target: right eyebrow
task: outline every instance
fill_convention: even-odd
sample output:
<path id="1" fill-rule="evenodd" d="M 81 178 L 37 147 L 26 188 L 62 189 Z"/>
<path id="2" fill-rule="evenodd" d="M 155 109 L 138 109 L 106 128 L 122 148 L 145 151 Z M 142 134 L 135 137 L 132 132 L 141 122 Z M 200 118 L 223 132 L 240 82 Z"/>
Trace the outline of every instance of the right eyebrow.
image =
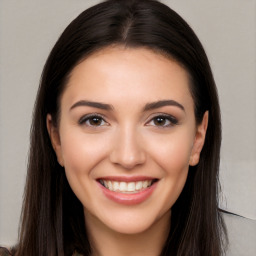
<path id="1" fill-rule="evenodd" d="M 113 110 L 113 106 L 108 104 L 97 102 L 89 101 L 85 100 L 81 100 L 77 102 L 71 106 L 70 110 L 71 110 L 77 107 L 86 106 L 97 108 L 105 110 Z"/>
<path id="2" fill-rule="evenodd" d="M 145 108 L 144 106 L 144 111 L 152 110 L 155 109 L 166 106 L 174 106 L 179 108 L 185 112 L 185 109 L 183 105 L 178 102 L 174 100 L 170 100 L 172 99 L 168 100 L 162 100 L 146 104 Z"/>

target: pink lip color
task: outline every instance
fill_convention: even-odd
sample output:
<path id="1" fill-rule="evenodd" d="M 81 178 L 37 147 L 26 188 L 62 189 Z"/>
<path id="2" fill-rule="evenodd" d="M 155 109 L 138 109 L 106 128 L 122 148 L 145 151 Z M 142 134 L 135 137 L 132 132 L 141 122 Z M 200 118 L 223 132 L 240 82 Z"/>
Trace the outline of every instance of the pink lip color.
<path id="1" fill-rule="evenodd" d="M 153 192 L 157 185 L 157 182 L 154 183 L 154 184 L 147 188 L 137 193 L 129 194 L 122 193 L 118 192 L 111 191 L 99 183 L 98 183 L 103 192 L 106 197 L 115 202 L 120 204 L 129 205 L 133 205 L 141 203 L 147 199 Z"/>

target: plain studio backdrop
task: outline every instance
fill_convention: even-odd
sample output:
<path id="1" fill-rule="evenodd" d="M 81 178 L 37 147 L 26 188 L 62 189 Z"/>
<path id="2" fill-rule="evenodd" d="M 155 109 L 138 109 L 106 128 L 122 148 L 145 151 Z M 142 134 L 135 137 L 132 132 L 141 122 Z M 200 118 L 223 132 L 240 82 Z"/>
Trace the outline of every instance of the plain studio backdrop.
<path id="1" fill-rule="evenodd" d="M 223 129 L 223 139 L 221 155 L 221 171 L 220 175 L 222 187 L 221 207 L 244 217 L 229 215 L 225 216 L 230 238 L 229 256 L 256 256 L 256 250 L 256 123 L 256 0 L 165 0 L 164 2 L 180 14 L 193 28 L 203 44 L 209 58 L 218 88 L 222 113 Z M 69 23 L 73 19 L 86 8 L 98 2 L 94 0 L 57 0 L 53 1 L 37 0 L 1 0 L 0 5 L 0 245 L 13 245 L 17 241 L 18 227 L 24 184 L 25 180 L 30 128 L 33 105 L 43 66 L 50 51 L 60 34 Z"/>

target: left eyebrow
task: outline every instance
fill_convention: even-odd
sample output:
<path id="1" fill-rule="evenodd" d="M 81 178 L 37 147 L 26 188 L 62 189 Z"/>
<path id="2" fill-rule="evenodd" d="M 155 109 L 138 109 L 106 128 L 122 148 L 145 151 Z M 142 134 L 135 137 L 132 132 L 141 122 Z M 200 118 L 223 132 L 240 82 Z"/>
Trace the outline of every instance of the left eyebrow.
<path id="1" fill-rule="evenodd" d="M 160 100 L 162 101 L 158 101 L 146 104 L 144 108 L 144 111 L 147 111 L 162 107 L 167 106 L 174 106 L 179 108 L 185 112 L 185 109 L 183 105 L 174 100 Z"/>
<path id="2" fill-rule="evenodd" d="M 99 102 L 88 101 L 86 100 L 82 100 L 80 101 L 79 101 L 72 105 L 70 109 L 71 110 L 77 107 L 85 106 L 94 107 L 92 108 L 97 108 L 105 110 L 113 110 L 113 106 L 111 105 Z"/>

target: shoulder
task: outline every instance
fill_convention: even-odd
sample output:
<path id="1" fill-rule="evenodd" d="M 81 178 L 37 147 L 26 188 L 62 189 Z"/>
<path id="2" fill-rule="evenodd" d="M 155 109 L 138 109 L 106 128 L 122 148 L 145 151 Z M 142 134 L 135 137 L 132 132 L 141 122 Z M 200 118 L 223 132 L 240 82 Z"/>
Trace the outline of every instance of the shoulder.
<path id="1" fill-rule="evenodd" d="M 246 217 L 236 215 L 232 214 L 226 214 L 225 213 L 224 218 L 226 224 L 228 235 L 229 244 L 227 252 L 227 255 L 256 255 L 255 252 L 256 223 L 255 219 L 250 219 Z"/>
<path id="2" fill-rule="evenodd" d="M 11 256 L 12 255 L 8 248 L 2 247 L 0 245 L 0 256 Z"/>

